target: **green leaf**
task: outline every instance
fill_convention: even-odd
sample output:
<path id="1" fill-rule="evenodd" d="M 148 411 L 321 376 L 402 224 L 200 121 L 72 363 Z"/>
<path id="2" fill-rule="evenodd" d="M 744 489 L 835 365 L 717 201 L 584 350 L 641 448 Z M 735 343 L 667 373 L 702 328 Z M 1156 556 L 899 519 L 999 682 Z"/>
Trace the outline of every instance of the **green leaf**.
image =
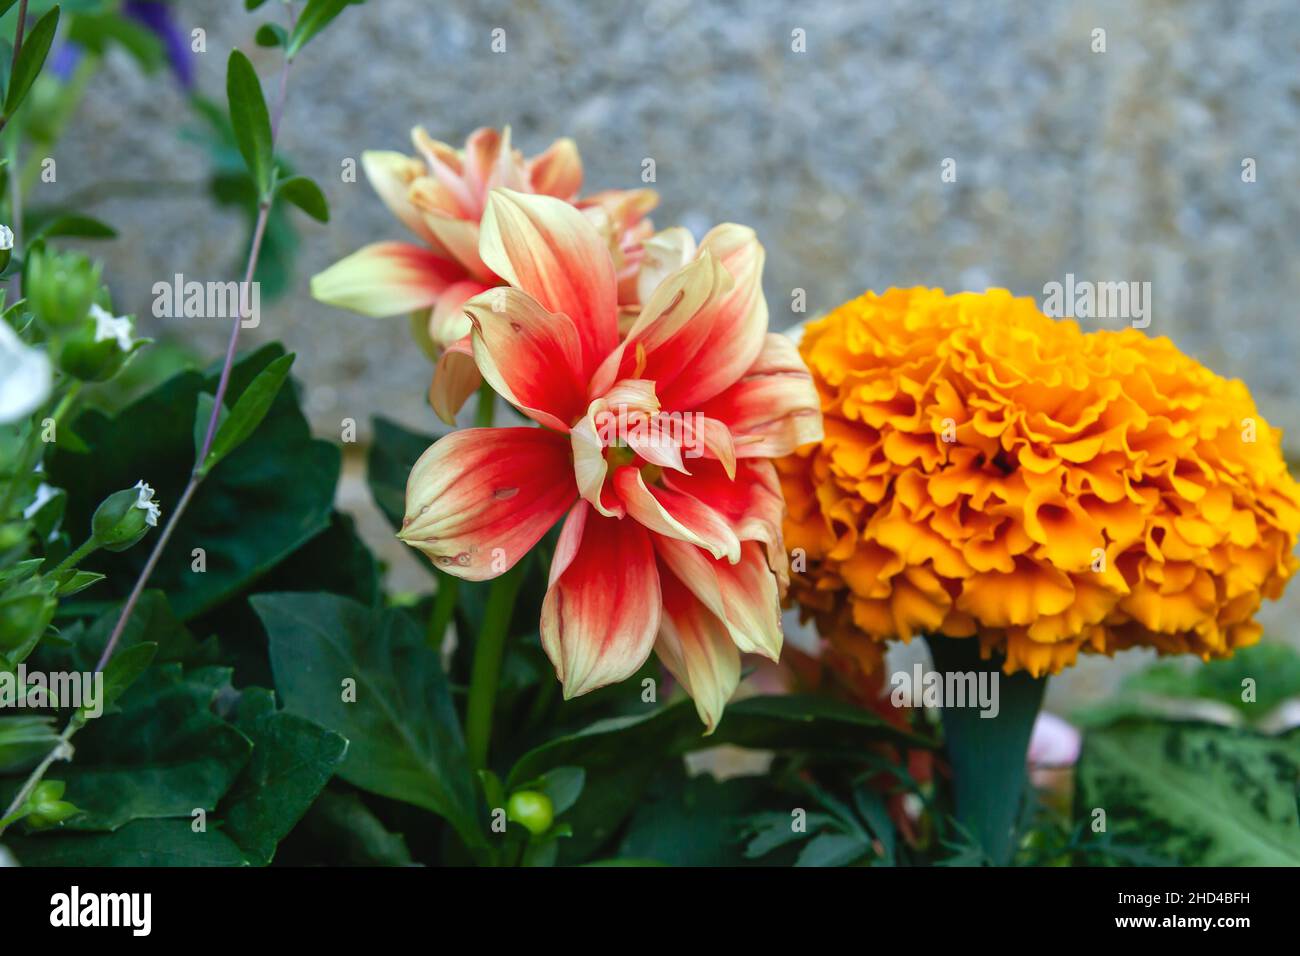
<path id="1" fill-rule="evenodd" d="M 291 58 L 344 9 L 354 0 L 308 0 L 307 4 L 294 27 L 285 54 Z"/>
<path id="2" fill-rule="evenodd" d="M 580 767 L 559 767 L 550 771 L 539 780 L 536 787 L 551 800 L 554 814 L 558 816 L 572 807 L 578 800 L 583 790 L 585 782 L 585 771 Z"/>
<path id="3" fill-rule="evenodd" d="M 285 381 L 295 358 L 294 354 L 290 353 L 277 358 L 264 368 L 242 392 L 227 416 L 219 424 L 210 451 L 198 470 L 200 475 L 206 475 L 212 468 L 243 443 L 262 422 Z"/>
<path id="4" fill-rule="evenodd" d="M 64 827 L 79 830 L 114 830 L 134 820 L 174 817 L 190 818 L 196 808 L 212 813 L 249 758 L 251 745 L 244 735 L 212 712 L 212 704 L 220 691 L 202 673 L 183 675 L 179 665 L 167 664 L 149 669 L 119 700 L 120 712 L 90 720 L 76 737 L 76 758 L 71 764 L 55 766 L 47 776 L 67 782 L 66 799 L 86 811 Z M 126 663 L 122 682 L 139 662 L 138 658 Z"/>
<path id="5" fill-rule="evenodd" d="M 341 734 L 350 741 L 347 758 L 339 772 L 343 779 L 370 792 L 420 806 L 447 819 L 468 846 L 483 845 L 480 810 L 461 730 L 438 655 L 426 647 L 420 628 L 404 612 L 371 608 L 333 594 L 259 594 L 250 599 L 269 636 L 269 649 L 277 688 L 288 709 Z M 356 701 L 345 700 L 352 688 Z"/>
<path id="6" fill-rule="evenodd" d="M 587 772 L 581 798 L 566 819 L 572 822 L 576 834 L 571 846 L 561 847 L 561 862 L 574 862 L 599 849 L 639 805 L 642 792 L 661 774 L 664 764 L 689 752 L 725 744 L 814 755 L 861 751 L 872 741 L 911 746 L 926 744 L 866 711 L 828 699 L 796 695 L 749 698 L 729 705 L 714 735 L 706 737 L 693 704 L 688 699 L 647 709 L 645 714 L 602 719 L 577 732 L 557 736 L 525 753 L 513 766 L 506 785 L 509 792 L 557 767 L 581 767 Z"/>
<path id="7" fill-rule="evenodd" d="M 59 744 L 60 738 L 52 717 L 32 716 L 0 716 L 0 773 L 11 773 L 23 770 L 37 762 Z"/>
<path id="8" fill-rule="evenodd" d="M 250 61 L 242 52 L 233 49 L 228 60 L 227 81 L 227 96 L 232 128 L 239 149 L 260 196 L 267 196 L 271 190 L 273 165 L 272 146 L 272 128 L 260 81 Z"/>
<path id="9" fill-rule="evenodd" d="M 130 646 L 116 650 L 103 670 L 103 685 L 101 698 L 98 704 L 104 714 L 110 712 L 124 693 L 148 668 L 157 655 L 158 645 L 151 643 L 137 643 Z M 78 717 L 86 720 L 86 706 L 80 708 Z"/>
<path id="10" fill-rule="evenodd" d="M 586 768 L 615 766 L 640 759 L 659 759 L 726 744 L 759 749 L 828 753 L 861 747 L 870 740 L 917 746 L 926 744 L 870 712 L 826 698 L 798 695 L 754 696 L 729 705 L 713 736 L 705 736 L 692 703 L 686 700 L 648 710 L 644 715 L 603 719 L 575 733 L 559 736 L 531 750 L 517 761 L 507 780 L 507 789 L 516 790 L 522 781 L 534 779 L 553 767 L 572 765 Z"/>
<path id="11" fill-rule="evenodd" d="M 20 561 L 11 566 L 0 571 L 0 587 L 9 587 L 19 584 L 35 575 L 40 569 L 45 559 L 41 558 L 33 558 Z"/>
<path id="12" fill-rule="evenodd" d="M 884 852 L 884 860 L 892 866 L 895 856 L 897 839 L 894 824 L 880 792 L 863 783 L 854 790 L 854 805 L 859 815 L 867 823 L 872 835 L 879 841 Z"/>
<path id="13" fill-rule="evenodd" d="M 438 436 L 426 435 L 409 431 L 396 423 L 377 416 L 372 422 L 373 440 L 370 445 L 367 461 L 367 479 L 374 502 L 395 530 L 400 529 L 405 512 L 405 491 L 407 479 L 416 461 L 434 442 Z M 432 563 L 422 562 L 433 572 Z"/>
<path id="14" fill-rule="evenodd" d="M 181 663 L 188 667 L 212 664 L 218 659 L 217 642 L 212 638 L 200 644 L 175 616 L 165 595 L 156 590 L 146 590 L 141 596 L 121 636 L 115 656 L 135 646 L 147 644 L 157 648 L 154 660 L 158 663 Z M 107 643 L 120 615 L 120 604 L 112 604 L 86 629 L 73 637 L 66 648 L 57 650 L 43 646 L 36 656 L 44 670 L 84 671 L 93 669 Z"/>
<path id="15" fill-rule="evenodd" d="M 43 66 L 57 29 L 60 13 L 59 7 L 55 6 L 42 16 L 27 35 L 12 69 L 12 81 L 4 99 L 4 116 L 12 117 L 22 103 Z"/>
<path id="16" fill-rule="evenodd" d="M 817 834 L 808 842 L 800 853 L 795 865 L 801 867 L 834 867 L 850 865 L 871 853 L 870 845 L 854 834 L 828 833 Z"/>
<path id="17" fill-rule="evenodd" d="M 1300 866 L 1300 822 L 1297 817 L 1296 782 L 1300 774 L 1300 737 L 1270 738 L 1235 729 L 1188 723 L 1129 721 L 1086 733 L 1076 775 L 1075 813 L 1089 835 L 1095 809 L 1104 810 L 1108 837 L 1117 844 L 1134 844 L 1186 866 Z"/>
<path id="18" fill-rule="evenodd" d="M 194 832 L 188 820 L 143 820 L 126 825 L 113 833 L 70 833 L 66 831 L 27 837 L 6 837 L 6 842 L 18 860 L 24 865 L 46 867 L 113 867 L 152 866 L 165 867 L 239 866 L 247 865 L 238 846 L 228 837 L 212 826 L 201 832 Z"/>
<path id="19" fill-rule="evenodd" d="M 146 72 L 152 72 L 165 63 L 167 56 L 161 38 L 150 29 L 138 22 L 116 13 L 98 13 L 82 12 L 72 9 L 73 16 L 66 39 L 103 57 L 111 45 L 116 44 L 129 53 Z"/>
<path id="20" fill-rule="evenodd" d="M 93 239 L 111 239 L 118 235 L 115 229 L 103 222 L 90 216 L 75 214 L 56 214 L 44 217 L 34 214 L 28 218 L 39 224 L 29 233 L 31 242 L 41 238 L 69 237 Z"/>
<path id="21" fill-rule="evenodd" d="M 61 597 L 68 597 L 74 595 L 100 581 L 104 579 L 104 575 L 95 572 L 83 571 L 78 570 L 73 572 L 60 584 L 56 593 Z"/>
<path id="22" fill-rule="evenodd" d="M 255 36 L 255 42 L 260 46 L 269 48 L 278 47 L 287 47 L 289 39 L 288 35 L 282 26 L 272 23 L 264 23 L 257 29 Z"/>
<path id="23" fill-rule="evenodd" d="M 293 839 L 302 844 L 311 856 L 304 863 L 350 866 L 407 866 L 412 862 L 404 837 L 399 833 L 391 833 L 355 793 L 336 793 L 327 789 L 313 805 L 295 831 Z"/>
<path id="24" fill-rule="evenodd" d="M 309 178 L 302 176 L 295 176 L 284 180 L 277 187 L 275 194 L 301 209 L 313 218 L 322 223 L 329 221 L 328 203 L 318 185 Z"/>
<path id="25" fill-rule="evenodd" d="M 276 710 L 274 695 L 263 688 L 252 688 L 242 693 L 236 726 L 253 741 L 253 756 L 220 807 L 224 832 L 237 842 L 253 865 L 269 865 L 281 840 L 290 832 L 319 795 L 344 758 L 349 744 L 343 737 L 295 714 Z"/>
<path id="26" fill-rule="evenodd" d="M 757 808 L 763 782 L 760 778 L 743 777 L 720 782 L 705 774 L 689 778 L 680 766 L 659 773 L 636 808 L 617 851 L 618 857 L 656 860 L 664 864 L 682 866 L 737 866 L 749 861 L 744 857 L 741 820 Z"/>
<path id="27" fill-rule="evenodd" d="M 165 591 L 176 614 L 184 620 L 213 608 L 247 588 L 330 525 L 341 454 L 334 445 L 313 439 L 291 381 L 275 398 L 257 430 L 201 483 L 151 578 L 151 585 Z M 199 393 L 215 391 L 218 372 L 184 371 L 111 417 L 95 409 L 84 411 L 73 423 L 89 451 L 76 454 L 59 442 L 47 460 L 48 483 L 68 490 L 66 527 L 86 527 L 95 508 L 109 494 L 144 478 L 155 488 L 165 516 L 175 504 L 189 480 L 195 461 L 193 430 Z M 146 559 L 148 549 L 136 548 L 118 554 L 95 553 L 82 566 L 109 575 L 100 587 L 107 595 L 126 596 Z M 239 395 L 262 370 L 284 354 L 280 346 L 267 346 L 239 360 L 231 372 L 230 393 Z M 202 556 L 204 571 L 198 574 L 193 567 Z"/>
<path id="28" fill-rule="evenodd" d="M 215 397 L 213 393 L 204 391 L 198 395 L 195 412 L 193 431 L 194 445 L 194 453 L 197 459 L 206 438 L 215 405 Z M 218 418 L 218 426 L 230 414 L 224 405 Z"/>
<path id="29" fill-rule="evenodd" d="M 805 841 L 823 829 L 836 827 L 835 818 L 823 813 L 806 813 L 802 830 L 795 828 L 793 813 L 783 811 L 764 811 L 750 817 L 746 822 L 746 833 L 751 837 L 745 849 L 745 856 L 750 859 L 757 859 L 792 843 Z"/>

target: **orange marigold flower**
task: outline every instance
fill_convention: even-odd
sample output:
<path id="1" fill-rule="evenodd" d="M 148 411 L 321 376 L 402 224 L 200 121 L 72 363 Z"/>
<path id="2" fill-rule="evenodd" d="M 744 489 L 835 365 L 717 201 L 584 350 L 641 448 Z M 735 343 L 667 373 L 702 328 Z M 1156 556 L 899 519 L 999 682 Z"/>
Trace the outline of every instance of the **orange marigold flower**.
<path id="1" fill-rule="evenodd" d="M 826 437 L 778 462 L 788 506 L 785 539 L 803 573 L 793 575 L 792 594 L 833 645 L 868 668 L 878 665 L 882 641 L 927 633 L 978 637 L 984 654 L 1005 654 L 1004 669 L 1043 675 L 1073 663 L 1080 650 L 1105 653 L 1139 645 L 1211 659 L 1258 641 L 1261 629 L 1252 619 L 1263 598 L 1277 599 L 1298 563 L 1293 553 L 1300 526 L 1300 492 L 1281 455 L 1280 434 L 1263 420 L 1243 382 L 1224 379 L 1179 351 L 1167 338 L 1152 338 L 1132 329 L 1083 333 L 1075 322 L 1046 318 L 1029 298 L 1015 298 L 1005 290 L 947 295 L 940 290 L 919 288 L 866 294 L 808 326 L 799 349 L 819 388 Z"/>

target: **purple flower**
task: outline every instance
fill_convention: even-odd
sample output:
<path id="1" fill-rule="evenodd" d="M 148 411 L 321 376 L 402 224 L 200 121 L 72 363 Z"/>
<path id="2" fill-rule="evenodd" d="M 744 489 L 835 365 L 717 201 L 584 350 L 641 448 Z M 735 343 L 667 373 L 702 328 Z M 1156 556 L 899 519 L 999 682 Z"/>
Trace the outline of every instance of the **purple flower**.
<path id="1" fill-rule="evenodd" d="M 166 0 L 126 0 L 122 9 L 124 15 L 152 32 L 161 42 L 173 74 L 182 88 L 188 91 L 194 87 L 194 65 L 187 37 L 173 17 L 171 3 Z M 65 82 L 71 78 L 81 60 L 82 48 L 76 42 L 67 42 L 54 52 L 50 62 L 51 71 Z"/>
<path id="2" fill-rule="evenodd" d="M 163 0 L 126 0 L 123 9 L 124 14 L 150 30 L 161 40 L 171 68 L 181 86 L 188 91 L 194 86 L 194 70 L 191 51 L 187 38 L 172 15 L 172 4 Z"/>

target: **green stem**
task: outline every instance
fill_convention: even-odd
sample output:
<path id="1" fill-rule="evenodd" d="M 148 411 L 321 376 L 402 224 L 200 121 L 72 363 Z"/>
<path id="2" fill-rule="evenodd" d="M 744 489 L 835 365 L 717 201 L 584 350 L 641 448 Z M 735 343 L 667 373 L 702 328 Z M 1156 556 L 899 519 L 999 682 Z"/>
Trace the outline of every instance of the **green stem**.
<path id="1" fill-rule="evenodd" d="M 495 394 L 490 385 L 485 381 L 479 388 L 475 422 L 476 427 L 491 427 L 494 421 L 495 403 Z"/>
<path id="2" fill-rule="evenodd" d="M 93 535 L 80 546 L 66 557 L 50 572 L 50 576 L 56 576 L 62 572 L 74 567 L 97 549 L 98 545 Z"/>
<path id="3" fill-rule="evenodd" d="M 457 601 L 459 579 L 444 572 L 435 570 L 438 585 L 429 619 L 427 631 L 427 642 L 433 651 L 441 651 L 447 629 L 451 622 Z"/>
<path id="4" fill-rule="evenodd" d="M 28 777 L 11 802 L 0 822 L 0 836 L 7 827 L 27 815 L 24 806 L 41 781 L 48 768 L 58 759 L 71 759 L 70 739 L 82 725 L 75 715 L 69 720 L 57 743 Z"/>
<path id="5" fill-rule="evenodd" d="M 500 677 L 506 637 L 521 579 L 524 562 L 520 562 L 492 582 L 487 601 L 487 607 L 475 648 L 467 706 L 466 735 L 468 754 L 473 770 L 487 769 L 495 699 Z"/>
<path id="6" fill-rule="evenodd" d="M 960 639 L 932 636 L 927 638 L 937 672 L 973 674 L 978 682 L 985 673 L 997 706 L 996 716 L 989 717 L 977 706 L 943 707 L 942 714 L 946 750 L 952 771 L 957 820 L 976 838 L 993 865 L 1009 865 L 1015 849 L 1014 832 L 1027 782 L 1026 757 L 1032 729 L 1038 713 L 1047 681 L 1022 672 L 1009 676 L 1001 673 L 1000 660 L 981 660 L 979 640 L 975 637 Z"/>

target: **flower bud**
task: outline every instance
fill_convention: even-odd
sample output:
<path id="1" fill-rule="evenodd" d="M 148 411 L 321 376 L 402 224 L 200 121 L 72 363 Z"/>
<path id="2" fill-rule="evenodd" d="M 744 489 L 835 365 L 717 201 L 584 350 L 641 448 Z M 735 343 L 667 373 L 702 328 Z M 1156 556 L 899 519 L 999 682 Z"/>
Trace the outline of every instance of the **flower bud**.
<path id="1" fill-rule="evenodd" d="M 104 500 L 97 509 L 92 519 L 92 532 L 97 546 L 116 552 L 126 550 L 143 538 L 149 528 L 157 525 L 161 510 L 153 498 L 154 490 L 141 480 L 132 488 L 116 492 Z"/>
<path id="2" fill-rule="evenodd" d="M 97 303 L 90 305 L 88 317 L 65 340 L 59 356 L 59 367 L 68 374 L 83 381 L 104 381 L 114 376 L 122 367 L 133 352 L 145 344 L 145 340 L 138 340 L 133 337 L 133 325 L 130 316 L 116 317 Z"/>
<path id="3" fill-rule="evenodd" d="M 34 789 L 28 800 L 30 811 L 25 821 L 36 828 L 47 827 L 60 823 L 81 812 L 76 806 L 62 799 L 66 785 L 61 781 L 42 781 Z"/>
<path id="4" fill-rule="evenodd" d="M 540 836 L 549 830 L 554 819 L 553 803 L 546 794 L 536 791 L 518 791 L 509 798 L 506 809 L 508 820 L 522 825 L 535 836 Z"/>
<path id="5" fill-rule="evenodd" d="M 0 597 L 0 654 L 14 663 L 21 661 L 40 640 L 53 617 L 57 606 L 56 600 L 46 592 L 40 581 L 30 579 Z"/>
<path id="6" fill-rule="evenodd" d="M 10 261 L 14 244 L 14 235 L 11 229 L 6 225 L 0 225 L 0 271 L 3 271 L 8 265 Z"/>
<path id="7" fill-rule="evenodd" d="M 50 328 L 66 328 L 79 326 L 87 317 L 91 306 L 99 292 L 101 267 L 82 254 L 41 249 L 32 251 L 27 258 L 23 286 L 24 294 L 37 319 Z"/>

